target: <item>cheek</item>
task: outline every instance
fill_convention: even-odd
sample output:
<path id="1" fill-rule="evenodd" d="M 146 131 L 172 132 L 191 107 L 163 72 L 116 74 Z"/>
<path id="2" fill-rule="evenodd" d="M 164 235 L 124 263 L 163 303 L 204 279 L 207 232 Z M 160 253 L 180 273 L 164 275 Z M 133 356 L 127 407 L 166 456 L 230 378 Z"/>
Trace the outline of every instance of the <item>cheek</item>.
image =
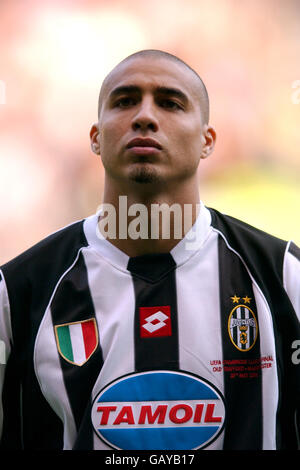
<path id="1" fill-rule="evenodd" d="M 103 159 L 112 159 L 117 152 L 118 152 L 122 131 L 120 130 L 121 126 L 116 126 L 109 122 L 101 127 L 100 134 L 100 152 Z"/>
<path id="2" fill-rule="evenodd" d="M 116 135 L 116 126 L 113 126 L 112 123 L 108 122 L 101 127 L 100 138 L 103 144 L 103 145 L 107 146 L 108 145 L 109 146 L 116 138 L 115 133 Z"/>
<path id="3" fill-rule="evenodd" d="M 109 141 L 113 139 L 117 139 L 122 132 L 122 128 L 124 127 L 124 120 L 119 118 L 117 119 L 115 116 L 111 115 L 110 116 L 106 115 L 99 123 L 102 138 L 106 141 Z"/>
<path id="4" fill-rule="evenodd" d="M 196 160 L 200 157 L 203 145 L 201 135 L 201 129 L 189 126 L 181 126 L 175 134 L 174 137 L 175 138 L 174 143 L 176 153 L 180 155 L 185 157 L 183 161 L 189 161 Z"/>
<path id="5" fill-rule="evenodd" d="M 122 164 L 122 153 L 124 145 L 124 137 L 125 132 L 124 127 L 124 123 L 120 121 L 110 120 L 106 119 L 102 124 L 100 132 L 100 154 L 103 166 L 107 172 L 111 173 L 116 171 L 118 167 Z"/>

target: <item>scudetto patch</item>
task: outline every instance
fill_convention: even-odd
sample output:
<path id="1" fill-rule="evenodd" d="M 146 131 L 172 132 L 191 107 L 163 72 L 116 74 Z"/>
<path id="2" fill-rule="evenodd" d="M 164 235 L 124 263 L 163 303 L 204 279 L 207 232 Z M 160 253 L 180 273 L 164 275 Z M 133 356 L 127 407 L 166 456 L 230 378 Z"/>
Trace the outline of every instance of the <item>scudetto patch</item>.
<path id="1" fill-rule="evenodd" d="M 75 365 L 80 366 L 87 362 L 97 348 L 98 342 L 98 332 L 95 318 L 91 318 L 86 320 L 58 325 L 55 325 L 55 334 L 58 351 L 63 358 L 70 363 Z"/>
<path id="2" fill-rule="evenodd" d="M 93 403 L 91 417 L 94 430 L 98 437 L 112 448 L 127 450 L 182 450 L 201 449 L 206 447 L 217 438 L 224 428 L 225 418 L 225 405 L 223 396 L 212 384 L 202 378 L 183 371 L 168 371 L 162 370 L 130 374 L 117 379 L 100 391 Z"/>

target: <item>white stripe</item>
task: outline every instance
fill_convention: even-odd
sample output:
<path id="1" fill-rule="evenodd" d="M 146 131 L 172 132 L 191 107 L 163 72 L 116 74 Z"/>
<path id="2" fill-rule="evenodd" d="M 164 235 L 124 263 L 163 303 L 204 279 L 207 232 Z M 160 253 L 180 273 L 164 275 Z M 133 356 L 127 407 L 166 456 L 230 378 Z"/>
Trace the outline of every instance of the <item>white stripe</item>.
<path id="1" fill-rule="evenodd" d="M 248 322 L 247 332 L 246 330 L 247 336 L 246 350 L 247 349 L 249 349 L 250 345 L 250 332 L 251 328 Z M 245 318 L 248 319 L 249 319 L 250 315 L 248 314 L 250 313 L 248 309 L 244 308 L 245 314 Z"/>
<path id="2" fill-rule="evenodd" d="M 262 397 L 263 401 L 262 405 L 263 413 L 263 450 L 276 450 L 276 414 L 278 403 L 278 383 L 276 357 L 275 341 L 274 337 L 272 319 L 269 308 L 255 284 L 253 284 L 253 290 L 257 307 L 259 330 L 260 328 L 260 349 L 262 358 L 271 354 L 273 358 L 272 366 L 269 368 L 262 368 Z"/>
<path id="3" fill-rule="evenodd" d="M 250 332 L 251 328 L 248 322 L 247 331 L 246 329 L 247 341 L 245 347 L 247 349 L 249 349 L 250 345 Z M 244 308 L 245 318 L 246 319 L 248 320 L 249 318 L 249 313 L 250 313 L 248 309 L 246 308 Z"/>
<path id="4" fill-rule="evenodd" d="M 236 327 L 237 335 L 237 345 L 240 349 L 242 348 L 242 344 L 240 342 L 240 333 L 239 326 Z M 236 315 L 237 319 L 241 319 L 241 309 L 239 306 L 236 310 Z"/>
<path id="5" fill-rule="evenodd" d="M 92 393 L 92 399 L 96 396 L 104 386 L 115 379 L 135 370 L 134 345 L 134 327 L 135 301 L 134 288 L 131 276 L 128 272 L 124 272 L 113 266 L 108 262 L 98 253 L 92 247 L 83 249 L 83 255 L 87 269 L 89 286 L 91 295 L 94 305 L 99 332 L 99 339 L 104 361 L 104 364 L 96 381 Z M 110 449 L 94 433 L 94 449 L 99 450 Z"/>
<path id="6" fill-rule="evenodd" d="M 85 348 L 84 347 L 84 342 L 81 323 L 70 324 L 69 327 L 70 337 L 72 346 L 73 356 L 73 362 L 79 365 L 83 364 L 86 360 Z"/>
<path id="7" fill-rule="evenodd" d="M 238 336 L 238 345 L 240 349 L 249 349 L 250 345 L 249 340 L 250 342 L 250 326 L 248 326 L 248 328 L 246 331 L 247 338 L 247 342 L 244 344 L 242 344 L 240 340 L 242 331 L 238 328 L 240 327 L 237 328 Z M 244 313 L 245 319 L 249 319 L 249 310 L 243 307 L 239 307 L 237 310 L 238 314 L 238 318 L 241 319 L 242 317 L 242 313 L 244 310 Z"/>
<path id="8" fill-rule="evenodd" d="M 54 296 L 61 282 L 67 273 L 71 270 L 78 260 L 82 247 L 78 252 L 73 262 L 70 266 L 62 275 L 55 286 L 42 320 L 36 337 L 34 351 L 34 370 L 42 393 L 51 407 L 57 414 L 64 424 L 64 450 L 71 450 L 75 441 L 77 434 L 76 426 L 65 385 L 53 329 L 53 324 L 50 306 Z"/>
<path id="9" fill-rule="evenodd" d="M 11 327 L 10 308 L 9 301 L 6 284 L 4 278 L 2 271 L 0 271 L 0 314 L 0 340 L 1 342 L 0 347 L 2 353 L 0 357 L 0 439 L 2 434 L 3 418 L 2 393 L 5 372 L 7 360 L 10 354 L 11 348 L 12 336 Z M 1 279 L 2 274 L 2 281 Z"/>
<path id="10" fill-rule="evenodd" d="M 278 405 L 278 399 L 279 395 L 278 390 L 279 385 L 278 380 L 276 353 L 274 329 L 273 320 L 270 308 L 264 295 L 250 271 L 247 265 L 239 253 L 231 247 L 223 233 L 213 227 L 213 231 L 219 234 L 224 240 L 228 248 L 237 255 L 245 267 L 252 282 L 257 310 L 258 321 L 260 332 L 260 349 L 262 357 L 271 354 L 273 357 L 273 363 L 271 368 L 262 369 L 262 383 L 263 429 L 263 450 L 276 450 L 276 417 Z"/>
<path id="11" fill-rule="evenodd" d="M 179 366 L 181 370 L 185 370 L 208 379 L 224 395 L 223 371 L 216 371 L 210 361 L 223 360 L 222 341 L 222 332 L 220 314 L 219 279 L 217 234 L 211 233 L 205 243 L 194 257 L 189 259 L 189 262 L 178 267 L 176 271 L 176 282 L 178 317 L 179 351 Z M 222 450 L 224 434 L 223 432 L 215 441 L 206 448 L 210 450 Z"/>
<path id="12" fill-rule="evenodd" d="M 283 279 L 284 287 L 290 299 L 297 316 L 300 322 L 300 297 L 299 293 L 300 289 L 300 263 L 298 259 L 289 252 L 287 251 L 284 258 L 283 271 Z"/>

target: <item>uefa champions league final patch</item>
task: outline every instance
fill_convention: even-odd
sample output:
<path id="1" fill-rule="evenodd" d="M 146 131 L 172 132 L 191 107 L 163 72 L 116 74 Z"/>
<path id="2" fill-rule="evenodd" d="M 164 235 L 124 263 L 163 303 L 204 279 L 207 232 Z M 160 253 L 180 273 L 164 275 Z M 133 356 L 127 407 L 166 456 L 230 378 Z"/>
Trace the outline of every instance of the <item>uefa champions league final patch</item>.
<path id="1" fill-rule="evenodd" d="M 105 387 L 96 397 L 93 403 L 91 417 L 94 430 L 98 437 L 111 448 L 121 450 L 188 450 L 205 448 L 215 440 L 223 430 L 225 421 L 225 404 L 222 394 L 210 383 L 202 378 L 183 371 L 147 371 L 123 376 Z"/>

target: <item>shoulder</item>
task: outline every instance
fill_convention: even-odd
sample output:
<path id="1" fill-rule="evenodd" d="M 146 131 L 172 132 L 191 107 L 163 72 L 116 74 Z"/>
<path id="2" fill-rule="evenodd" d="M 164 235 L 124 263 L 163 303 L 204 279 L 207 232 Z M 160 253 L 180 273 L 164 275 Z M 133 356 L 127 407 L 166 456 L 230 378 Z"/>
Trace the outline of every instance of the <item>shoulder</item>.
<path id="1" fill-rule="evenodd" d="M 283 277 L 284 287 L 287 292 L 300 321 L 300 248 L 292 241 L 288 244 L 287 248 L 283 266 Z"/>
<path id="2" fill-rule="evenodd" d="M 51 234 L 30 248 L 0 267 L 0 268 L 7 283 L 18 283 L 21 279 L 25 282 L 33 278 L 37 278 L 42 275 L 49 274 L 53 272 L 59 273 L 66 266 L 71 263 L 79 249 L 87 244 L 83 229 L 83 225 L 84 219 L 73 223 Z"/>
<path id="3" fill-rule="evenodd" d="M 272 235 L 245 222 L 231 216 L 223 214 L 216 210 L 210 208 L 213 229 L 219 232 L 226 242 L 234 250 L 241 254 L 241 256 L 256 265 L 261 265 L 267 267 L 266 264 L 278 273 L 282 273 L 284 259 L 288 244 L 288 242 Z"/>
<path id="4" fill-rule="evenodd" d="M 294 242 L 283 240 L 233 217 L 221 213 L 213 209 L 209 209 L 212 217 L 212 228 L 217 231 L 224 240 L 228 247 L 240 255 L 250 270 L 252 274 L 264 291 L 271 292 L 273 297 L 277 295 L 280 297 L 283 288 L 291 301 L 295 311 L 299 316 L 300 308 L 300 250 Z"/>
<path id="5" fill-rule="evenodd" d="M 288 249 L 287 251 L 289 256 L 291 256 L 294 261 L 295 259 L 294 263 L 298 266 L 300 265 L 300 249 L 292 240 L 289 244 Z"/>
<path id="6" fill-rule="evenodd" d="M 270 234 L 247 223 L 246 222 L 220 212 L 214 209 L 209 208 L 212 218 L 212 226 L 226 236 L 235 243 L 239 241 L 251 242 L 251 243 L 255 242 L 259 245 L 265 245 L 270 250 L 285 250 L 288 242 Z"/>

